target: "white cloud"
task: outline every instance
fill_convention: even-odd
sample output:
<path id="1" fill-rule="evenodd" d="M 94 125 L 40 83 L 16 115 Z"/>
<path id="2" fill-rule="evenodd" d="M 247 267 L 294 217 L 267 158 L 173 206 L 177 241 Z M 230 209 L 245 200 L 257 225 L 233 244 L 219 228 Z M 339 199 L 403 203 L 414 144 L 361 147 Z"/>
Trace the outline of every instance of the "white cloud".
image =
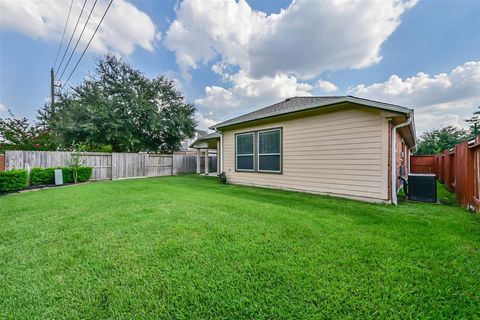
<path id="1" fill-rule="evenodd" d="M 149 16 L 127 1 L 121 0 L 115 0 L 111 6 L 103 22 L 89 48 L 92 52 L 103 53 L 111 51 L 126 55 L 131 54 L 137 46 L 150 51 L 154 51 L 154 42 L 161 36 L 155 31 L 155 26 Z M 12 30 L 23 33 L 32 38 L 45 40 L 60 41 L 64 27 L 70 2 L 66 1 L 20 0 L 5 0 L 0 2 L 1 17 L 0 22 L 0 29 Z M 109 3 L 104 1 L 98 1 L 84 33 L 79 47 L 83 49 L 93 33 Z M 74 0 L 64 42 L 69 40 L 84 1 Z M 72 42 L 74 44 L 83 27 L 94 2 L 87 2 L 83 14 Z"/>
<path id="2" fill-rule="evenodd" d="M 5 105 L 1 102 L 0 103 L 0 113 L 7 111 L 7 109 Z"/>
<path id="3" fill-rule="evenodd" d="M 211 115 L 204 115 L 203 113 L 197 112 L 196 111 L 195 118 L 197 122 L 197 128 L 203 130 L 208 130 L 209 127 L 219 122 L 220 121 L 214 120 L 215 119 L 211 118 Z"/>
<path id="4" fill-rule="evenodd" d="M 400 17 L 405 10 L 415 5 L 416 1 L 387 0 L 383 1 L 319 1 L 297 0 L 279 13 L 268 15 L 263 12 L 253 10 L 245 0 L 213 0 L 209 1 L 197 0 L 183 0 L 176 11 L 176 18 L 169 27 L 164 42 L 167 48 L 175 52 L 177 62 L 184 77 L 189 78 L 188 71 L 194 69 L 219 57 L 226 63 L 239 66 L 250 77 L 257 79 L 264 77 L 274 77 L 278 74 L 294 75 L 300 79 L 308 79 L 318 76 L 322 71 L 349 68 L 363 68 L 376 63 L 382 59 L 379 53 L 381 44 L 393 33 L 400 23 Z"/>
<path id="5" fill-rule="evenodd" d="M 415 122 L 417 127 L 417 135 L 419 138 L 421 134 L 427 130 L 435 128 L 439 128 L 451 125 L 459 127 L 466 127 L 463 123 L 464 118 L 457 114 L 450 113 L 446 114 L 425 113 L 419 112 L 421 113 L 416 114 Z"/>
<path id="6" fill-rule="evenodd" d="M 333 92 L 338 90 L 338 87 L 334 84 L 328 81 L 320 79 L 317 83 L 317 86 L 322 92 L 329 93 Z"/>
<path id="7" fill-rule="evenodd" d="M 432 128 L 447 125 L 455 125 L 461 127 L 467 127 L 463 120 L 471 115 L 476 107 L 480 104 L 480 61 L 471 61 L 455 68 L 448 74 L 442 73 L 431 76 L 425 73 L 421 72 L 415 76 L 403 79 L 396 75 L 392 75 L 388 80 L 382 83 L 376 83 L 369 85 L 360 85 L 350 90 L 353 94 L 363 97 L 398 104 L 415 109 L 417 129 L 419 133 Z"/>
<path id="8" fill-rule="evenodd" d="M 216 86 L 207 86 L 205 89 L 205 97 L 196 99 L 195 103 L 203 107 L 216 116 L 224 116 L 235 112 L 239 110 L 243 112 L 273 103 L 291 96 L 310 96 L 310 91 L 314 88 L 310 84 L 298 82 L 294 76 L 278 75 L 274 77 L 263 77 L 259 79 L 254 79 L 247 76 L 242 70 L 233 75 L 227 74 L 222 75 L 231 82 L 232 86 L 227 88 Z"/>
<path id="9" fill-rule="evenodd" d="M 309 95 L 316 88 L 325 93 L 336 91 L 337 87 L 332 83 L 322 80 L 313 85 L 305 82 L 319 76 L 323 71 L 350 68 L 363 68 L 381 61 L 380 46 L 396 29 L 405 10 L 415 5 L 416 1 L 389 0 L 381 1 L 315 1 L 301 0 L 293 1 L 289 7 L 276 14 L 268 15 L 264 12 L 253 10 L 245 0 L 183 0 L 176 9 L 176 17 L 165 34 L 164 45 L 175 54 L 182 78 L 191 80 L 190 71 L 212 63 L 211 69 L 226 85 L 213 85 L 205 87 L 205 95 L 195 101 L 203 110 L 219 118 L 267 105 L 291 96 Z"/>

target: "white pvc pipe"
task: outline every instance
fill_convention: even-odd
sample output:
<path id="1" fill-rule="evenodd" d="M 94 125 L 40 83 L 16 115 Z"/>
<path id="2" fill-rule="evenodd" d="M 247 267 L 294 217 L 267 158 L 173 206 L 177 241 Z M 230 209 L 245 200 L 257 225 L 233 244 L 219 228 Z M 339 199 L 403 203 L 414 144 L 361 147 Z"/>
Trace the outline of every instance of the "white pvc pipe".
<path id="1" fill-rule="evenodd" d="M 396 179 L 397 181 L 396 172 L 396 132 L 397 128 L 403 127 L 408 125 L 410 124 L 412 120 L 412 116 L 410 114 L 409 117 L 407 121 L 403 123 L 401 123 L 393 127 L 391 136 L 392 142 L 391 147 L 392 145 L 391 156 L 392 162 L 391 173 L 391 198 L 392 204 L 398 205 L 397 204 L 397 196 Z"/>
<path id="2" fill-rule="evenodd" d="M 224 152 L 223 147 L 223 132 L 216 131 L 220 133 L 220 146 L 219 155 L 217 155 L 217 161 L 220 161 L 220 172 L 218 174 L 222 173 L 224 170 L 223 156 Z"/>

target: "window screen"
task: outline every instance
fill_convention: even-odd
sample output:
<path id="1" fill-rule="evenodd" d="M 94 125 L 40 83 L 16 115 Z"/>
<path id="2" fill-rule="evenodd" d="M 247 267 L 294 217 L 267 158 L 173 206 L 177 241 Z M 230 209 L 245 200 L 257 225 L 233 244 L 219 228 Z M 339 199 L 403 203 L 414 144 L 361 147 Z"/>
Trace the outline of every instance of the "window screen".
<path id="1" fill-rule="evenodd" d="M 254 169 L 254 133 L 247 133 L 243 134 L 238 134 L 236 137 L 236 170 L 253 171 Z"/>
<path id="2" fill-rule="evenodd" d="M 275 130 L 259 131 L 258 134 L 258 171 L 277 172 L 281 171 L 281 129 L 273 129 Z"/>

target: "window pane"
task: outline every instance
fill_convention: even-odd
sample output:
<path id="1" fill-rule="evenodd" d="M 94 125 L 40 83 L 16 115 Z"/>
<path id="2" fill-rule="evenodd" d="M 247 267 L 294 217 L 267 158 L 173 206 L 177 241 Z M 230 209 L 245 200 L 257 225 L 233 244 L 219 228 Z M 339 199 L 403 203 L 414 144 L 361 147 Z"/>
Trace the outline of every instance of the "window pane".
<path id="1" fill-rule="evenodd" d="M 243 135 L 237 135 L 237 154 L 253 154 L 253 134 L 245 134 Z"/>
<path id="2" fill-rule="evenodd" d="M 276 131 L 259 132 L 259 154 L 270 153 L 280 153 L 280 130 L 274 130 Z"/>
<path id="3" fill-rule="evenodd" d="M 237 169 L 240 170 L 253 170 L 254 168 L 254 156 L 237 156 Z"/>
<path id="4" fill-rule="evenodd" d="M 280 155 L 260 155 L 259 158 L 259 170 L 278 171 L 280 171 Z"/>

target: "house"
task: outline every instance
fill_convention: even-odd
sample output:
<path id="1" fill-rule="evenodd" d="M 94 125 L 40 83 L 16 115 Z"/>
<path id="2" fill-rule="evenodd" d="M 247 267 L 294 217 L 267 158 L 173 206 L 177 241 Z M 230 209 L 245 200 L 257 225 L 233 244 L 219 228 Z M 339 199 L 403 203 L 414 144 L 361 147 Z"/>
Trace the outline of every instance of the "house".
<path id="1" fill-rule="evenodd" d="M 193 138 L 187 138 L 181 141 L 181 146 L 179 151 L 192 151 L 195 149 L 190 148 L 190 145 L 195 141 L 202 137 L 207 135 L 208 134 L 207 131 L 201 130 L 196 130 L 194 134 Z"/>
<path id="2" fill-rule="evenodd" d="M 218 171 L 225 172 L 228 183 L 292 190 L 336 196 L 374 202 L 397 203 L 396 193 L 401 184 L 398 178 L 409 173 L 409 151 L 415 147 L 414 110 L 396 105 L 349 96 L 329 96 L 327 97 L 293 97 L 272 105 L 220 123 L 210 127 L 217 132 L 197 140 L 192 145 L 200 156 L 202 149 L 207 151 L 212 148 L 219 150 Z"/>

